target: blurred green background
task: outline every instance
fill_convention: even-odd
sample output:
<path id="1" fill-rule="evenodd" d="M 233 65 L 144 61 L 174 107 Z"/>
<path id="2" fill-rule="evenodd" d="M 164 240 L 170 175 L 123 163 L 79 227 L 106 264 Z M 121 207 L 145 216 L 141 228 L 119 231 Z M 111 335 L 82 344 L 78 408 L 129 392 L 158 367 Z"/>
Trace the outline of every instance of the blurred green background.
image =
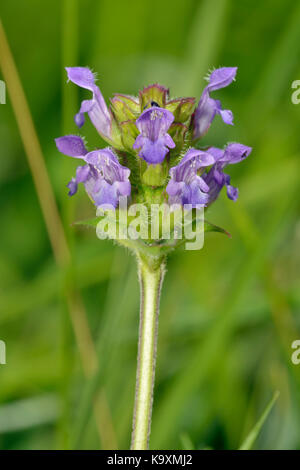
<path id="1" fill-rule="evenodd" d="M 173 449 L 192 448 L 236 449 L 257 421 L 276 389 L 281 394 L 254 446 L 258 449 L 300 449 L 300 367 L 291 363 L 292 341 L 300 338 L 299 244 L 300 240 L 299 204 L 300 106 L 291 103 L 292 82 L 300 77 L 300 4 L 291 0 L 240 1 L 228 0 L 153 0 L 149 1 L 73 0 L 1 0 L 0 14 L 28 101 L 71 252 L 71 263 L 64 253 L 55 260 L 40 205 L 11 103 L 13 97 L 8 94 L 6 105 L 0 105 L 1 190 L 0 299 L 0 339 L 7 343 L 7 365 L 0 365 L 0 448 L 7 449 L 129 448 L 133 405 L 137 346 L 139 293 L 134 260 L 129 253 L 107 241 L 100 242 L 93 231 L 72 226 L 72 222 L 93 216 L 94 208 L 82 190 L 72 199 L 68 199 L 66 186 L 77 163 L 59 154 L 54 145 L 54 137 L 78 132 L 72 119 L 81 99 L 88 94 L 67 83 L 63 66 L 86 65 L 98 72 L 100 88 L 107 100 L 115 91 L 134 94 L 144 86 L 157 81 L 171 88 L 171 95 L 200 97 L 208 70 L 222 65 L 239 67 L 237 82 L 215 94 L 235 115 L 235 127 L 225 126 L 217 116 L 203 144 L 222 146 L 229 141 L 239 141 L 254 148 L 248 161 L 230 168 L 233 184 L 240 188 L 240 199 L 234 204 L 223 194 L 207 215 L 208 220 L 227 229 L 232 235 L 232 240 L 217 234 L 208 234 L 202 251 L 180 251 L 170 257 L 162 296 L 151 448 Z M 100 386 L 97 401 L 91 406 L 88 376 L 95 372 Z M 103 144 L 88 121 L 82 131 L 91 146 Z M 97 353 L 93 349 L 84 331 L 87 319 Z M 18 119 L 26 126 L 28 116 L 19 112 Z M 83 344 L 78 348 L 72 324 Z M 43 185 L 45 202 L 49 201 L 48 188 Z"/>

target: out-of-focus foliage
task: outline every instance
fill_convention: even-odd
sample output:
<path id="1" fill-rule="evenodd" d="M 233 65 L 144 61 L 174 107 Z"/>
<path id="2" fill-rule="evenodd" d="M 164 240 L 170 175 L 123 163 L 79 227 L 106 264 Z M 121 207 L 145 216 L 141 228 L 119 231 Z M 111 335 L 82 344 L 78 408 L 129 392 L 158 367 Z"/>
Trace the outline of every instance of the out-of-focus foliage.
<path id="1" fill-rule="evenodd" d="M 299 212 L 300 106 L 291 103 L 291 83 L 300 77 L 300 5 L 292 0 L 266 0 L 262 2 L 227 0 L 76 1 L 44 0 L 1 0 L 0 13 L 28 100 L 73 253 L 73 278 L 81 293 L 94 339 L 100 346 L 100 364 L 110 363 L 104 387 L 111 416 L 106 416 L 107 446 L 114 445 L 113 433 L 120 449 L 129 446 L 134 393 L 138 324 L 138 287 L 134 259 L 122 249 L 97 239 L 94 231 L 69 225 L 74 221 L 93 217 L 94 209 L 83 192 L 70 200 L 65 187 L 77 164 L 57 152 L 53 138 L 66 133 L 77 133 L 72 117 L 84 93 L 67 84 L 63 66 L 87 65 L 99 73 L 99 85 L 107 100 L 114 92 L 135 93 L 143 86 L 157 81 L 170 88 L 172 95 L 199 97 L 205 84 L 203 77 L 209 69 L 222 65 L 239 67 L 237 81 L 228 88 L 217 93 L 225 107 L 234 110 L 235 127 L 225 126 L 217 117 L 203 144 L 222 145 L 229 141 L 239 141 L 254 148 L 251 156 L 242 164 L 230 169 L 232 180 L 241 190 L 237 204 L 227 201 L 224 194 L 207 215 L 209 221 L 226 228 L 232 235 L 232 240 L 217 234 L 208 234 L 202 251 L 180 251 L 170 257 L 162 298 L 151 448 L 238 448 L 255 424 L 276 389 L 281 394 L 254 447 L 261 449 L 300 449 L 300 367 L 291 363 L 291 341 L 300 338 L 299 252 L 300 234 Z M 84 399 L 85 380 L 64 297 L 66 275 L 55 263 L 21 140 L 8 96 L 6 105 L 0 105 L 1 194 L 0 293 L 0 338 L 7 344 L 7 365 L 0 365 L 0 445 L 2 449 L 70 448 L 72 432 L 80 426 L 78 411 Z M 96 425 L 92 416 L 81 440 L 81 448 L 101 448 Z M 85 131 L 90 147 L 103 144 L 88 122 Z"/>

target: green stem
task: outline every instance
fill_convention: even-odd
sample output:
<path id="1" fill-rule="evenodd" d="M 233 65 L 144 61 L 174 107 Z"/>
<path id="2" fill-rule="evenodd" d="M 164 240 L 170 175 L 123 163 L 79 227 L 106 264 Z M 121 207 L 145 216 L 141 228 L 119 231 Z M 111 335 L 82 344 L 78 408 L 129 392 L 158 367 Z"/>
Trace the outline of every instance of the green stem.
<path id="1" fill-rule="evenodd" d="M 160 294 L 162 284 L 165 270 L 165 262 L 164 258 L 155 259 L 138 256 L 138 262 L 141 300 L 140 303 L 140 316 L 139 337 L 135 401 L 131 449 L 134 450 L 144 450 L 148 448 L 151 425 L 153 394 L 156 359 L 159 308 Z"/>

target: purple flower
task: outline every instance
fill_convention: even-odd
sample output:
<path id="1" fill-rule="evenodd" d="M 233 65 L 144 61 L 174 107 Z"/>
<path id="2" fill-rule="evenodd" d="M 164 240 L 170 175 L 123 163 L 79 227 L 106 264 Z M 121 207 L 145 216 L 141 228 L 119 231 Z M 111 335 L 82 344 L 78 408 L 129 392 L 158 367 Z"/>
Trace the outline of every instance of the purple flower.
<path id="1" fill-rule="evenodd" d="M 82 139 L 73 135 L 56 139 L 57 148 L 64 154 L 84 160 L 85 163 L 77 168 L 75 177 L 68 184 L 70 195 L 76 194 L 79 183 L 83 183 L 88 194 L 97 206 L 108 204 L 118 207 L 120 196 L 128 197 L 131 193 L 131 186 L 129 178 L 131 171 L 134 183 L 133 189 L 138 201 L 143 199 L 143 192 L 139 195 L 140 183 L 151 188 L 165 184 L 166 180 L 166 170 L 171 167 L 169 180 L 166 190 L 170 204 L 192 205 L 192 207 L 207 206 L 217 198 L 224 185 L 227 189 L 227 194 L 230 199 L 237 200 L 238 190 L 230 184 L 230 176 L 223 172 L 226 165 L 238 163 L 250 154 L 252 148 L 236 143 L 230 144 L 223 150 L 211 147 L 204 151 L 190 148 L 181 159 L 180 152 L 188 146 L 192 138 L 197 140 L 207 132 L 216 114 L 220 114 L 225 123 L 233 125 L 233 116 L 231 111 L 222 109 L 221 102 L 211 97 L 211 93 L 227 86 L 235 79 L 237 67 L 225 67 L 214 70 L 210 75 L 197 107 L 194 112 L 194 98 L 180 98 L 169 100 L 169 90 L 157 84 L 142 89 L 137 98 L 128 95 L 116 94 L 112 100 L 110 108 L 107 107 L 101 92 L 95 83 L 95 77 L 90 69 L 81 67 L 67 67 L 68 79 L 93 93 L 91 99 L 83 101 L 74 121 L 80 128 L 84 123 L 86 112 L 102 137 L 108 141 L 111 148 L 88 152 Z M 128 163 L 128 169 L 119 163 L 118 154 Z M 137 155 L 147 163 L 139 166 L 133 153 Z M 146 165 L 156 165 L 156 169 L 147 168 Z M 174 160 L 180 161 L 175 167 Z"/>
<path id="2" fill-rule="evenodd" d="M 133 145 L 133 149 L 139 149 L 139 156 L 145 160 L 149 164 L 154 164 L 161 163 L 164 159 L 170 148 L 175 148 L 175 143 L 167 132 L 174 120 L 173 114 L 169 111 L 163 108 L 157 107 L 152 107 L 145 110 L 136 121 L 136 126 L 140 132 Z"/>
<path id="3" fill-rule="evenodd" d="M 79 128 L 82 127 L 85 121 L 84 113 L 88 113 L 89 116 L 93 124 L 101 136 L 106 139 L 111 140 L 111 127 L 112 119 L 101 92 L 95 83 L 95 77 L 90 69 L 82 67 L 67 67 L 66 70 L 68 75 L 68 79 L 77 85 L 88 90 L 92 91 L 93 95 L 92 99 L 83 101 L 80 109 L 75 118 L 75 122 Z"/>
<path id="4" fill-rule="evenodd" d="M 225 67 L 214 70 L 210 75 L 208 85 L 205 87 L 198 105 L 195 111 L 194 120 L 194 126 L 193 139 L 200 139 L 208 130 L 216 114 L 220 114 L 224 122 L 231 125 L 233 124 L 233 116 L 231 110 L 223 110 L 220 101 L 210 97 L 210 92 L 223 88 L 232 83 L 235 78 L 237 70 L 237 67 Z"/>
<path id="5" fill-rule="evenodd" d="M 234 187 L 230 184 L 230 176 L 223 172 L 224 167 L 228 164 L 233 164 L 238 163 L 246 158 L 251 152 L 253 148 L 237 143 L 231 143 L 223 150 L 218 148 L 210 147 L 207 151 L 215 157 L 216 162 L 207 174 L 203 175 L 204 182 L 209 186 L 209 204 L 213 202 L 218 196 L 223 186 L 226 186 L 228 198 L 235 201 L 238 197 L 238 189 Z"/>
<path id="6" fill-rule="evenodd" d="M 130 170 L 120 164 L 116 156 L 112 150 L 108 148 L 88 152 L 83 141 L 79 136 L 72 135 L 56 138 L 56 144 L 59 151 L 69 156 L 85 160 L 86 165 L 77 167 L 76 173 L 76 177 L 71 180 L 68 185 L 69 190 L 69 195 L 73 195 L 77 192 L 78 184 L 83 183 L 88 194 L 97 207 L 108 204 L 114 207 L 118 206 L 120 196 L 129 196 L 131 192 L 131 185 L 129 181 Z"/>
<path id="7" fill-rule="evenodd" d="M 197 174 L 202 169 L 215 163 L 215 157 L 208 152 L 198 150 L 191 148 L 185 155 L 177 166 L 171 168 L 170 173 L 171 179 L 168 184 L 166 190 L 169 196 L 169 202 L 171 205 L 176 204 L 190 204 L 194 207 L 199 206 L 204 206 L 208 203 L 209 197 L 208 198 L 209 187 L 202 177 Z"/>

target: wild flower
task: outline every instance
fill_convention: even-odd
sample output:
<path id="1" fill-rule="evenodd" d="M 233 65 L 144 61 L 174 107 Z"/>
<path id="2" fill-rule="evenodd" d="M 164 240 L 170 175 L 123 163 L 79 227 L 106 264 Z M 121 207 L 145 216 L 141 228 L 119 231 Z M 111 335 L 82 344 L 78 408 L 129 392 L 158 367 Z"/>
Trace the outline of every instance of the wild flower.
<path id="1" fill-rule="evenodd" d="M 56 139 L 57 148 L 61 153 L 84 161 L 83 165 L 78 166 L 76 174 L 68 184 L 70 197 L 75 194 L 80 183 L 84 185 L 86 192 L 97 208 L 98 219 L 102 209 L 109 208 L 118 224 L 122 235 L 110 236 L 134 252 L 137 258 L 141 292 L 140 328 L 135 407 L 131 449 L 147 449 L 150 435 L 160 293 L 165 271 L 166 257 L 169 252 L 180 245 L 179 233 L 191 233 L 191 229 L 183 232 L 178 223 L 178 211 L 174 211 L 173 232 L 160 230 L 162 218 L 170 217 L 169 211 L 162 211 L 162 217 L 157 217 L 157 226 L 149 235 L 146 227 L 144 238 L 135 236 L 130 241 L 124 234 L 131 213 L 137 203 L 153 208 L 160 204 L 165 207 L 184 209 L 184 216 L 188 211 L 188 222 L 191 227 L 197 222 L 200 208 L 202 212 L 216 200 L 225 185 L 229 199 L 235 201 L 238 196 L 238 188 L 232 186 L 230 176 L 223 171 L 227 165 L 239 163 L 249 155 L 252 148 L 238 143 L 229 143 L 223 150 L 213 146 L 201 149 L 201 139 L 208 131 L 216 115 L 220 115 L 225 124 L 233 125 L 233 115 L 231 111 L 223 108 L 219 100 L 210 95 L 231 84 L 236 77 L 237 67 L 222 67 L 211 72 L 198 104 L 192 97 L 170 99 L 168 89 L 158 84 L 150 85 L 139 92 L 138 97 L 122 94 L 115 94 L 108 107 L 96 83 L 95 76 L 88 68 L 74 67 L 66 69 L 70 81 L 92 93 L 92 97 L 83 101 L 74 121 L 79 128 L 83 127 L 86 113 L 100 135 L 109 145 L 105 148 L 88 150 L 82 138 L 76 135 L 69 135 Z M 208 223 L 204 218 L 202 227 L 207 230 L 226 231 Z M 149 215 L 146 209 L 144 219 L 139 224 L 145 228 Z M 165 232 L 171 234 L 170 239 L 166 239 Z M 158 234 L 152 239 L 152 233 Z M 94 219 L 90 224 L 95 225 Z"/>

